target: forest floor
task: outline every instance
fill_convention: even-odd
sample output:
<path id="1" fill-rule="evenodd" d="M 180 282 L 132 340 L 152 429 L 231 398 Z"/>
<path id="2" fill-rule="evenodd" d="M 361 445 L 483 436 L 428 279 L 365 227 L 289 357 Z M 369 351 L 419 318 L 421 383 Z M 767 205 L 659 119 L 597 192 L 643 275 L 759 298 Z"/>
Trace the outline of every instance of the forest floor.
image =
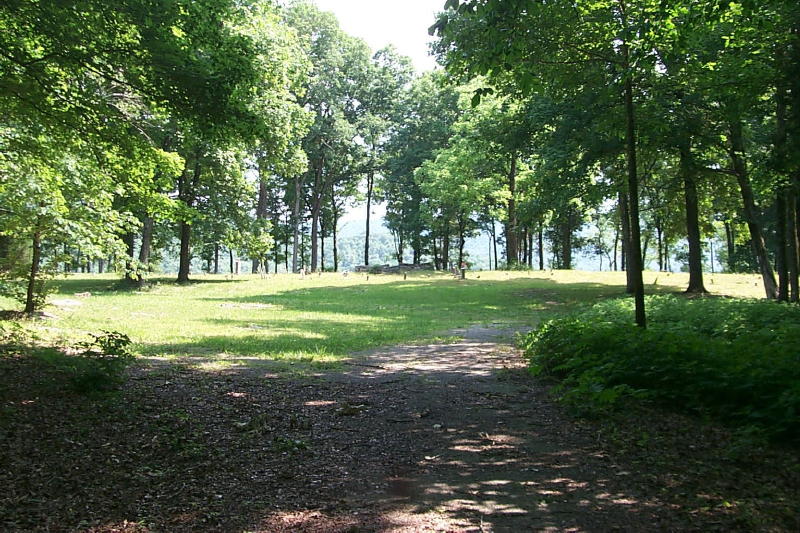
<path id="1" fill-rule="evenodd" d="M 131 369 L 129 380 L 115 397 L 85 399 L 58 387 L 58 372 L 34 359 L 22 356 L 0 358 L 3 387 L 0 391 L 0 529 L 7 531 L 176 532 L 203 531 L 306 532 L 429 531 L 797 531 L 800 527 L 800 468 L 794 451 L 760 447 L 700 421 L 658 412 L 637 412 L 601 422 L 575 420 L 550 398 L 547 385 L 530 377 L 514 344 L 514 330 L 504 323 L 451 331 L 438 342 L 405 344 L 357 353 L 342 367 L 292 375 L 269 361 L 254 360 L 245 365 L 204 365 L 202 361 L 174 361 L 153 357 Z"/>

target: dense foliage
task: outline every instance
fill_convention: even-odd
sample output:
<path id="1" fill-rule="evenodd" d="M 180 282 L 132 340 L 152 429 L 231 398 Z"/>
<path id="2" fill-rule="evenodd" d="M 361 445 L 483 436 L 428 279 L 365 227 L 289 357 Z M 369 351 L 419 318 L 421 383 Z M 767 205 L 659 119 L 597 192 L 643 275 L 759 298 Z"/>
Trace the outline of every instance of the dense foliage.
<path id="1" fill-rule="evenodd" d="M 579 253 L 599 260 L 601 269 L 626 270 L 639 325 L 645 325 L 641 268 L 690 271 L 688 292 L 705 293 L 704 270 L 759 271 L 767 298 L 800 300 L 800 250 L 798 210 L 800 125 L 800 19 L 792 1 L 757 2 L 619 0 L 597 1 L 447 0 L 433 24 L 433 50 L 444 70 L 420 74 L 392 46 L 373 52 L 365 42 L 344 32 L 335 17 L 307 1 L 128 1 L 112 6 L 100 1 L 53 3 L 15 0 L 0 7 L 0 273 L 0 291 L 23 302 L 28 314 L 45 304 L 46 280 L 59 272 L 114 270 L 139 287 L 156 271 L 176 264 L 180 283 L 189 281 L 193 270 L 237 273 L 242 257 L 253 262 L 250 271 L 340 270 L 343 247 L 352 266 L 354 253 L 340 227 L 343 216 L 357 207 L 366 216 L 356 262 L 366 264 L 387 256 L 372 213 L 377 203 L 385 205 L 393 262 L 432 263 L 438 270 L 477 262 L 467 242 L 479 233 L 489 237 L 489 264 L 494 268 L 574 268 Z"/>
<path id="2" fill-rule="evenodd" d="M 800 338 L 800 308 L 741 299 L 690 299 L 672 296 L 653 296 L 648 299 L 651 326 L 646 330 L 634 327 L 630 319 L 632 302 L 625 300 L 610 300 L 573 314 L 548 321 L 527 337 L 524 344 L 533 372 L 557 379 L 564 399 L 584 410 L 623 408 L 632 399 L 649 401 L 672 409 L 712 416 L 736 426 L 762 431 L 773 437 L 797 440 L 800 436 L 800 353 L 797 349 Z"/>

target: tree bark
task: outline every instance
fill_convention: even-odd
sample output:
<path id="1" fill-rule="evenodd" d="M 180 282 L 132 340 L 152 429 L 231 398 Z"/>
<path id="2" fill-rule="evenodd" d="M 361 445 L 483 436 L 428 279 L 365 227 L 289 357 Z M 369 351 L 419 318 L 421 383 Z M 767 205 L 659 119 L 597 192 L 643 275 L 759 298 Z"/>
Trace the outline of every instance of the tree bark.
<path id="1" fill-rule="evenodd" d="M 739 186 L 743 202 L 745 219 L 750 231 L 751 241 L 763 280 L 766 297 L 772 299 L 777 298 L 777 286 L 766 248 L 761 227 L 757 220 L 755 199 L 744 157 L 745 153 L 742 126 L 740 120 L 735 120 L 730 123 L 730 155 Z"/>
<path id="2" fill-rule="evenodd" d="M 733 225 L 730 221 L 725 221 L 724 226 L 726 234 L 726 242 L 728 257 L 727 264 L 728 262 L 728 272 L 734 272 L 735 268 L 735 255 L 736 251 L 735 244 L 735 235 Z"/>
<path id="3" fill-rule="evenodd" d="M 301 176 L 297 176 L 295 180 L 295 199 L 293 213 L 293 242 L 292 265 L 292 273 L 299 273 L 298 254 L 300 250 L 300 212 L 301 206 L 302 184 Z"/>
<path id="4" fill-rule="evenodd" d="M 444 230 L 442 240 L 442 270 L 449 270 L 450 266 L 450 221 L 446 218 L 444 226 Z"/>
<path id="5" fill-rule="evenodd" d="M 129 283 L 133 283 L 137 282 L 137 277 L 134 273 L 134 268 L 133 261 L 135 249 L 135 234 L 129 233 L 123 236 L 122 240 L 126 247 L 125 274 L 125 281 Z"/>
<path id="6" fill-rule="evenodd" d="M 331 202 L 332 224 L 332 242 L 333 264 L 333 271 L 337 273 L 339 269 L 338 264 L 338 229 L 339 209 L 336 203 L 335 193 L 333 183 L 331 186 Z"/>
<path id="7" fill-rule="evenodd" d="M 367 179 L 367 202 L 365 234 L 364 255 L 364 265 L 369 266 L 369 252 L 370 230 L 371 210 L 374 182 L 374 171 L 371 169 Z"/>
<path id="8" fill-rule="evenodd" d="M 266 181 L 263 170 L 264 166 L 259 161 L 259 179 L 258 186 L 259 186 L 257 203 L 255 215 L 256 219 L 266 219 L 268 214 L 267 209 L 268 190 Z M 252 263 L 251 267 L 252 272 L 256 272 L 260 261 L 257 259 L 252 259 Z"/>
<path id="9" fill-rule="evenodd" d="M 789 283 L 791 291 L 790 301 L 795 302 L 800 301 L 800 281 L 798 278 L 800 267 L 800 242 L 798 242 L 798 226 L 797 222 L 798 218 L 797 201 L 797 184 L 795 179 L 795 182 L 789 191 L 787 202 L 787 227 L 788 249 L 788 255 L 787 259 L 789 276 Z"/>
<path id="10" fill-rule="evenodd" d="M 708 293 L 704 286 L 702 260 L 702 246 L 700 233 L 699 220 L 698 196 L 691 158 L 691 147 L 687 144 L 683 144 L 680 148 L 680 170 L 683 181 L 684 189 L 685 207 L 687 231 L 687 237 L 689 248 L 689 283 L 685 292 L 701 294 Z"/>
<path id="11" fill-rule="evenodd" d="M 533 268 L 533 251 L 534 233 L 531 227 L 531 231 L 528 232 L 528 268 L 532 270 Z"/>
<path id="12" fill-rule="evenodd" d="M 219 274 L 219 255 L 220 247 L 218 243 L 214 243 L 214 274 Z"/>
<path id="13" fill-rule="evenodd" d="M 190 251 L 191 229 L 191 225 L 185 221 L 180 221 L 180 241 L 179 264 L 179 269 L 177 281 L 179 283 L 185 283 L 189 282 L 190 266 Z"/>
<path id="14" fill-rule="evenodd" d="M 312 189 L 311 210 L 311 247 L 310 270 L 315 273 L 319 267 L 319 228 L 321 211 L 322 195 L 322 168 L 324 164 L 324 159 L 318 161 L 314 169 L 314 184 Z"/>
<path id="15" fill-rule="evenodd" d="M 41 233 L 37 229 L 32 236 L 32 257 L 27 288 L 25 307 L 24 312 L 29 315 L 33 314 L 36 309 L 36 285 L 38 280 L 38 276 L 40 268 L 41 256 Z"/>
<path id="16" fill-rule="evenodd" d="M 657 260 L 659 273 L 665 270 L 664 266 L 663 243 L 663 230 L 660 218 L 656 218 L 655 222 L 655 226 L 657 239 L 657 249 L 658 258 Z"/>
<path id="17" fill-rule="evenodd" d="M 538 250 L 539 268 L 540 272 L 544 270 L 544 257 L 543 234 L 543 223 L 540 221 L 537 234 L 538 242 Z"/>
<path id="18" fill-rule="evenodd" d="M 149 271 L 149 266 L 152 247 L 152 240 L 154 228 L 154 220 L 151 216 L 146 216 L 143 222 L 141 238 L 141 243 L 139 253 L 139 259 L 140 265 L 144 270 Z M 139 274 L 137 281 L 138 285 L 143 285 L 145 281 L 144 275 Z"/>
<path id="19" fill-rule="evenodd" d="M 786 183 L 778 186 L 776 192 L 776 201 L 775 206 L 777 243 L 776 250 L 776 268 L 778 276 L 778 300 L 789 301 L 789 253 L 788 248 L 789 244 L 788 223 L 788 209 L 787 200 L 790 195 L 790 185 Z M 776 129 L 774 145 L 775 158 L 779 172 L 786 177 L 787 165 L 787 122 L 786 118 L 787 88 L 784 83 L 778 82 L 775 93 L 776 107 Z M 777 51 L 776 64 L 783 66 L 785 54 L 780 46 Z"/>
<path id="20" fill-rule="evenodd" d="M 440 262 L 438 252 L 437 242 L 435 232 L 432 232 L 431 237 L 432 244 L 433 262 L 435 270 L 440 270 Z"/>
<path id="21" fill-rule="evenodd" d="M 499 266 L 498 254 L 497 247 L 497 235 L 495 223 L 495 219 L 492 219 L 491 224 L 492 243 L 493 247 L 494 255 L 494 270 L 498 270 Z"/>
<path id="22" fill-rule="evenodd" d="M 517 229 L 516 198 L 515 200 L 516 190 L 517 158 L 516 152 L 511 154 L 510 169 L 508 175 L 508 185 L 510 194 L 507 207 L 507 219 L 505 231 L 506 241 L 506 254 L 507 268 L 511 267 L 517 262 L 518 254 Z"/>
<path id="23" fill-rule="evenodd" d="M 637 161 L 635 112 L 633 98 L 633 85 L 631 77 L 628 42 L 623 42 L 621 47 L 623 55 L 626 72 L 624 84 L 624 97 L 626 120 L 626 138 L 628 189 L 628 209 L 630 233 L 630 243 L 628 260 L 634 294 L 635 306 L 635 320 L 638 327 L 646 328 L 646 319 L 641 254 L 641 240 L 639 216 L 639 191 Z"/>
<path id="24" fill-rule="evenodd" d="M 621 269 L 626 272 L 626 292 L 630 294 L 634 293 L 634 284 L 628 259 L 630 246 L 630 220 L 628 208 L 628 195 L 623 192 L 619 192 L 619 207 L 622 233 L 621 240 Z"/>
<path id="25" fill-rule="evenodd" d="M 0 260 L 7 259 L 9 252 L 10 243 L 11 241 L 9 236 L 5 235 L 0 235 Z M 64 245 L 64 250 L 66 254 L 67 249 L 66 245 Z"/>
<path id="26" fill-rule="evenodd" d="M 180 222 L 180 242 L 178 283 L 185 283 L 189 282 L 191 255 L 191 224 L 185 220 Z M 181 197 L 187 207 L 192 208 L 195 201 L 195 192 L 198 184 L 201 171 L 201 167 L 198 156 L 195 161 L 193 173 L 191 181 L 187 183 L 185 179 L 183 182 Z M 188 178 L 185 171 L 183 177 Z"/>
<path id="27" fill-rule="evenodd" d="M 463 213 L 459 215 L 458 227 L 459 233 L 458 268 L 461 269 L 464 262 L 464 254 L 466 226 L 466 217 Z"/>
<path id="28" fill-rule="evenodd" d="M 572 206 L 567 206 L 567 213 L 562 221 L 560 225 L 561 237 L 561 268 L 569 271 L 572 267 L 572 226 L 574 214 L 574 210 Z"/>
<path id="29" fill-rule="evenodd" d="M 777 299 L 781 301 L 789 301 L 789 276 L 787 258 L 787 242 L 788 238 L 787 229 L 787 217 L 786 190 L 783 188 L 779 188 L 776 194 L 776 238 L 777 242 L 776 249 L 776 269 L 778 276 L 778 290 Z"/>
<path id="30" fill-rule="evenodd" d="M 320 217 L 320 225 L 319 248 L 319 270 L 325 273 L 325 240 L 326 230 L 324 222 L 324 217 Z"/>

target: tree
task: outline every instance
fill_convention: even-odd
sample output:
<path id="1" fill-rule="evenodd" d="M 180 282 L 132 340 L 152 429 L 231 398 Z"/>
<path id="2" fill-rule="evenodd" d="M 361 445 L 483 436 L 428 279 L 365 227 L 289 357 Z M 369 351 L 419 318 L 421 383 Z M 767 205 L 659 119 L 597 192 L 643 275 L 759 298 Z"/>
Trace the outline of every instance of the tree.
<path id="1" fill-rule="evenodd" d="M 402 92 L 403 103 L 399 106 L 401 113 L 395 120 L 396 125 L 386 147 L 386 161 L 381 186 L 387 205 L 386 224 L 396 237 L 398 261 L 402 262 L 405 246 L 409 245 L 412 251 L 412 263 L 419 264 L 425 251 L 424 242 L 422 236 L 426 229 L 422 222 L 420 210 L 422 206 L 423 195 L 413 173 L 427 160 L 433 160 L 437 151 L 448 147 L 452 133 L 451 128 L 462 112 L 458 105 L 459 93 L 454 87 L 447 85 L 441 73 L 434 72 L 425 74 L 415 79 L 407 90 Z"/>

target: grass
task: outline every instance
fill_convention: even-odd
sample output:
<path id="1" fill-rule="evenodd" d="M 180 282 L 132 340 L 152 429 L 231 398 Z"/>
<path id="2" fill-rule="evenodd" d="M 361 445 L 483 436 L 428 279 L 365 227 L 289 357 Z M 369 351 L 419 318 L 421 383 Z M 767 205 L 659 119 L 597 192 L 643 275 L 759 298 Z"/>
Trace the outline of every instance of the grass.
<path id="1" fill-rule="evenodd" d="M 327 274 L 306 276 L 282 275 L 268 277 L 246 276 L 232 280 L 222 276 L 195 276 L 196 282 L 181 286 L 164 277 L 142 292 L 123 289 L 114 275 L 72 275 L 55 281 L 57 287 L 47 311 L 58 318 L 38 322 L 35 326 L 43 340 L 68 345 L 104 329 L 125 333 L 133 340 L 135 350 L 144 356 L 174 359 L 195 358 L 217 361 L 267 360 L 296 365 L 335 365 L 359 350 L 446 335 L 449 329 L 475 324 L 536 325 L 543 315 L 566 310 L 577 304 L 623 294 L 624 274 L 607 272 L 547 271 L 543 272 L 473 272 L 463 282 L 441 274 L 417 274 L 407 277 L 392 275 L 353 275 Z M 709 288 L 729 295 L 759 296 L 759 281 L 753 276 L 716 275 L 709 279 Z M 646 273 L 649 291 L 671 292 L 684 288 L 686 275 Z M 15 309 L 13 302 L 0 300 L 0 308 Z"/>

